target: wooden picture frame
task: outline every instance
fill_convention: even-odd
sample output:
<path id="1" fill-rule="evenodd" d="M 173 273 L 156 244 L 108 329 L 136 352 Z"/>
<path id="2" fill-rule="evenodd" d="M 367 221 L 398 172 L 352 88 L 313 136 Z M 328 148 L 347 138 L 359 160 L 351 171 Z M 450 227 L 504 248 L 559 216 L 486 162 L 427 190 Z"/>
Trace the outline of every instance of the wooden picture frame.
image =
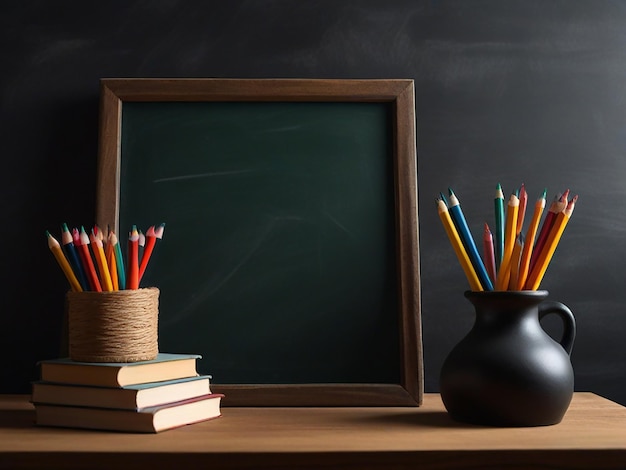
<path id="1" fill-rule="evenodd" d="M 421 327 L 417 200 L 417 168 L 414 85 L 412 80 L 241 79 L 102 79 L 97 192 L 97 223 L 102 227 L 110 227 L 120 234 L 120 194 L 123 175 L 123 118 L 125 106 L 133 103 L 383 103 L 389 111 L 390 144 L 392 184 L 393 192 L 389 197 L 393 204 L 394 280 L 390 295 L 395 296 L 396 312 L 389 313 L 397 324 L 398 350 L 398 380 L 393 383 L 357 383 L 336 381 L 324 383 L 245 383 L 221 384 L 218 377 L 214 378 L 213 390 L 227 394 L 223 406 L 420 406 L 423 394 L 423 371 Z M 166 351 L 171 352 L 199 352 L 195 351 Z"/>

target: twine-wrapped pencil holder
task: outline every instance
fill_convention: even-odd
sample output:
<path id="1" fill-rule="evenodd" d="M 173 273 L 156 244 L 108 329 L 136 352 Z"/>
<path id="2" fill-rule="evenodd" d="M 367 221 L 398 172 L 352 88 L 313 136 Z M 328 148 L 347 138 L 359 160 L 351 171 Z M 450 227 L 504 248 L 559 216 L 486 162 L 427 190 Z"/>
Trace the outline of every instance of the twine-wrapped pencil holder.
<path id="1" fill-rule="evenodd" d="M 135 362 L 155 359 L 158 353 L 158 315 L 159 289 L 154 287 L 108 292 L 77 292 L 71 291 L 67 293 L 68 318 L 69 355 L 72 360 L 84 362 Z"/>

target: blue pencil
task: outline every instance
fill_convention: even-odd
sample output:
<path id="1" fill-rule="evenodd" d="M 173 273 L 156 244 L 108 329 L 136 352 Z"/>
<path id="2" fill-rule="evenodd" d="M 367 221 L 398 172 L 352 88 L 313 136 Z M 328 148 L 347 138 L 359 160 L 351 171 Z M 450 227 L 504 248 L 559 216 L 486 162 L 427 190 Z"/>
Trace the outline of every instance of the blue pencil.
<path id="1" fill-rule="evenodd" d="M 494 289 L 493 284 L 488 274 L 484 264 L 480 256 L 460 206 L 458 199 L 452 190 L 453 189 L 449 189 L 449 213 L 457 229 L 459 235 L 465 247 L 469 257 L 482 285 L 484 290 L 489 291 Z"/>
<path id="2" fill-rule="evenodd" d="M 84 292 L 85 291 L 89 291 L 90 289 L 83 267 L 75 248 L 72 235 L 66 223 L 62 223 L 62 248 Z"/>

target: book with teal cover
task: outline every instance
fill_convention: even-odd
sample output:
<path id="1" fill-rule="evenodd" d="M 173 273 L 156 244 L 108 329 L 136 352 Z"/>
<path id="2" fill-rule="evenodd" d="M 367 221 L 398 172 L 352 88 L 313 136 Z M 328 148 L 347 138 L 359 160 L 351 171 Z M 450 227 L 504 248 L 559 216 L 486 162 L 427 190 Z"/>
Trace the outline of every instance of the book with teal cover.
<path id="1" fill-rule="evenodd" d="M 74 361 L 68 358 L 60 358 L 40 361 L 41 381 L 80 385 L 87 385 L 109 387 L 120 387 L 130 385 L 178 379 L 197 376 L 196 362 L 201 356 L 197 354 L 183 354 L 159 353 L 154 360 L 126 363 L 103 363 Z"/>

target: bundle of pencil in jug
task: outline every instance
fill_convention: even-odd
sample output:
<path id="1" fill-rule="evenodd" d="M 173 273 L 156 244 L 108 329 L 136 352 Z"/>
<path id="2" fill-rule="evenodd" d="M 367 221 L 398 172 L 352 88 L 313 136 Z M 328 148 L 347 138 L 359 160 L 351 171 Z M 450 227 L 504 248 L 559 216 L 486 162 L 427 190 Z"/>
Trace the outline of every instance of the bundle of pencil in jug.
<path id="1" fill-rule="evenodd" d="M 158 226 L 150 226 L 145 234 L 134 225 L 129 233 L 125 258 L 119 241 L 115 233 L 109 229 L 106 234 L 96 225 L 88 235 L 84 227 L 69 229 L 67 224 L 62 224 L 61 243 L 47 231 L 48 246 L 69 282 L 72 291 L 80 292 L 87 291 L 103 292 L 130 289 L 139 289 L 140 283 L 157 242 L 162 239 L 165 223 Z"/>
<path id="2" fill-rule="evenodd" d="M 482 258 L 479 252 L 463 213 L 458 199 L 451 188 L 447 199 L 442 193 L 436 201 L 440 218 L 458 259 L 473 291 L 508 290 L 514 291 L 538 289 L 567 224 L 572 215 L 578 197 L 577 195 L 568 200 L 570 194 L 569 190 L 556 195 L 541 223 L 542 216 L 546 205 L 546 190 L 539 196 L 534 205 L 532 216 L 524 235 L 524 221 L 527 208 L 528 197 L 524 184 L 517 190 L 512 193 L 506 203 L 502 187 L 498 183 L 494 203 L 495 223 L 493 233 L 488 223 L 484 224 Z"/>

